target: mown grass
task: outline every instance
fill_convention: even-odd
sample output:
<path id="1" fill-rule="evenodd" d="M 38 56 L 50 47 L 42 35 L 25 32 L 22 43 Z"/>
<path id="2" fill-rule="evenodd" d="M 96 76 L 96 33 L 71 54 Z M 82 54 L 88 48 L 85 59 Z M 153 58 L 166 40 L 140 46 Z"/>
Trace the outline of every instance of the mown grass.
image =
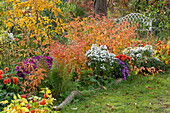
<path id="1" fill-rule="evenodd" d="M 72 103 L 64 107 L 61 112 L 64 113 L 113 113 L 111 112 L 120 113 L 166 113 L 170 112 L 170 70 L 169 70 L 164 74 L 163 74 L 156 76 L 152 77 L 152 76 L 149 77 L 140 75 L 138 76 L 130 76 L 127 80 L 120 83 L 116 85 L 112 85 L 111 87 L 106 90 L 103 89 L 90 92 L 80 97 L 75 99 Z"/>

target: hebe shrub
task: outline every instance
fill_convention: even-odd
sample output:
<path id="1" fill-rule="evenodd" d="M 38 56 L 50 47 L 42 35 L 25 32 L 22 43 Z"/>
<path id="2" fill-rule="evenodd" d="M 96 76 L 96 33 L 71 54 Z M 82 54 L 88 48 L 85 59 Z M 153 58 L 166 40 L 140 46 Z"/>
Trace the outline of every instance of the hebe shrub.
<path id="1" fill-rule="evenodd" d="M 155 52 L 152 46 L 153 45 L 146 45 L 143 47 L 134 47 L 136 48 L 129 47 L 123 50 L 123 54 L 130 56 L 132 59 L 133 60 L 135 60 L 137 58 L 146 56 L 149 57 L 154 57 L 152 56 L 156 53 Z"/>
<path id="2" fill-rule="evenodd" d="M 113 63 L 112 59 L 114 59 L 116 55 L 113 53 L 109 53 L 108 49 L 107 49 L 106 45 L 102 45 L 99 47 L 98 48 L 97 44 L 92 44 L 91 50 L 90 48 L 87 52 L 86 50 L 86 55 L 85 55 L 87 58 L 87 66 L 91 67 L 93 70 L 94 71 L 95 71 L 100 74 L 100 72 L 105 71 L 106 69 L 106 65 L 108 65 L 106 64 L 111 65 L 112 61 Z"/>

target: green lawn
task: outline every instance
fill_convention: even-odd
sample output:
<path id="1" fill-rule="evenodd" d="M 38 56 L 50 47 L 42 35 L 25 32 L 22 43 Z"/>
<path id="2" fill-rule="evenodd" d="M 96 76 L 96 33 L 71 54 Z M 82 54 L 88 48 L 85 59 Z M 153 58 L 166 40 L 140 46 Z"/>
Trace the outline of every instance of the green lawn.
<path id="1" fill-rule="evenodd" d="M 167 71 L 166 74 L 162 74 L 157 77 L 135 76 L 130 76 L 127 80 L 120 83 L 112 86 L 106 90 L 103 89 L 94 91 L 87 93 L 80 97 L 75 99 L 71 104 L 64 107 L 61 111 L 63 113 L 69 113 L 67 112 L 76 113 L 108 113 L 112 112 L 121 113 L 170 113 L 170 71 Z"/>

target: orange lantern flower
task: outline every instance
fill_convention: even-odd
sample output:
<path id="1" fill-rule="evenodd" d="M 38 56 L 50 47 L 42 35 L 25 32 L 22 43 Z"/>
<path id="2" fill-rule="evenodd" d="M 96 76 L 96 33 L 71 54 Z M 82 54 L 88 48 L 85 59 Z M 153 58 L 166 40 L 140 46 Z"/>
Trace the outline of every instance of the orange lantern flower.
<path id="1" fill-rule="evenodd" d="M 15 85 L 16 84 L 17 86 L 19 79 L 17 77 L 13 77 L 13 81 Z"/>
<path id="2" fill-rule="evenodd" d="M 3 75 L 3 71 L 1 69 L 0 71 L 0 75 Z"/>
<path id="3" fill-rule="evenodd" d="M 8 72 L 9 70 L 8 66 L 7 68 L 6 66 L 4 69 L 5 72 Z"/>
<path id="4" fill-rule="evenodd" d="M 4 77 L 2 76 L 4 75 L 0 74 L 0 80 Z"/>
<path id="5" fill-rule="evenodd" d="M 4 79 L 4 83 L 5 85 L 8 84 L 8 80 L 6 79 Z"/>
<path id="6" fill-rule="evenodd" d="M 11 81 L 10 78 L 7 78 L 8 83 L 12 82 Z"/>

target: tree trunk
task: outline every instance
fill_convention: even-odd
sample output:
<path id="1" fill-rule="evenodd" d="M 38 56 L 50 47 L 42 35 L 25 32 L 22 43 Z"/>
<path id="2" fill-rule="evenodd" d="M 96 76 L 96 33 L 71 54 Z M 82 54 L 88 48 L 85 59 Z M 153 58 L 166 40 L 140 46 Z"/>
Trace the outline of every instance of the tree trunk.
<path id="1" fill-rule="evenodd" d="M 99 15 L 100 17 L 105 16 L 107 16 L 107 0 L 95 0 L 94 3 L 94 9 L 95 15 Z"/>

